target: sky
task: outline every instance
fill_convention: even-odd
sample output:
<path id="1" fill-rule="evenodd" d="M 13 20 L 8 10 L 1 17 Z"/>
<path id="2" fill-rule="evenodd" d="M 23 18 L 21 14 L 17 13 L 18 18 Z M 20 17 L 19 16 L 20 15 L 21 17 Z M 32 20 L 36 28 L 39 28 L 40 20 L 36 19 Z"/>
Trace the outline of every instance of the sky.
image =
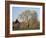
<path id="1" fill-rule="evenodd" d="M 26 7 L 12 7 L 12 21 L 15 21 L 22 12 L 22 11 L 27 10 L 35 10 L 37 12 L 38 20 L 40 20 L 39 16 L 40 18 L 40 8 L 36 8 Z"/>

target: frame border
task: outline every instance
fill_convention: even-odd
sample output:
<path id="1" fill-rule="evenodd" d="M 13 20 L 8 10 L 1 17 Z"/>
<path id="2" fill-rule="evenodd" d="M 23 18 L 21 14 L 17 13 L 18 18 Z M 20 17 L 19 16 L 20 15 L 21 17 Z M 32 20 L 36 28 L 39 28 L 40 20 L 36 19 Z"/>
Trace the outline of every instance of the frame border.
<path id="1" fill-rule="evenodd" d="M 26 2 L 14 1 L 5 1 L 5 37 L 13 37 L 24 36 L 28 36 L 41 35 L 45 35 L 45 3 L 41 3 L 33 2 Z M 10 24 L 10 4 L 15 4 L 28 5 L 34 5 L 43 6 L 43 17 L 42 20 L 43 18 L 42 26 L 43 24 L 42 33 L 31 33 L 19 34 L 10 34 L 10 26 L 9 28 Z"/>

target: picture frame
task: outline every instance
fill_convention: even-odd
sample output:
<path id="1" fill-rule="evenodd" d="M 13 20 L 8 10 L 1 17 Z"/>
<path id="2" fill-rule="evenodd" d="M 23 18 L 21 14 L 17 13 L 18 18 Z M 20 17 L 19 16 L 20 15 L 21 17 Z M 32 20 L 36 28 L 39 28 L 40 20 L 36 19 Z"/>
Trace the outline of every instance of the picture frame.
<path id="1" fill-rule="evenodd" d="M 37 2 L 20 2 L 20 1 L 5 1 L 5 37 L 18 37 L 18 36 L 34 36 L 34 35 L 44 35 L 45 34 L 45 4 L 44 3 L 37 3 Z M 14 33 L 12 34 L 12 33 L 10 34 L 10 29 L 12 29 L 10 27 L 11 24 L 10 23 L 11 20 L 10 20 L 10 15 L 12 14 L 10 12 L 12 12 L 10 11 L 11 9 L 12 5 L 13 7 L 16 6 L 15 4 L 18 4 L 18 8 L 20 4 L 20 7 L 21 7 L 21 4 L 23 6 L 23 5 L 27 5 L 27 6 L 24 6 L 24 7 L 28 7 L 28 5 L 35 5 L 31 7 L 35 7 L 35 6 L 42 6 L 39 8 L 43 11 L 41 11 L 42 18 L 39 18 L 42 19 L 41 23 L 42 22 L 40 29 L 42 27 L 42 32 L 39 31 L 38 33 L 36 30 L 34 31 L 35 33 L 33 33 L 30 31 L 28 30 L 28 31 L 25 31 L 23 30 L 23 32 L 22 31 L 19 34 L 17 30 L 14 35 Z M 23 32 L 25 32 L 24 34 Z M 10 7 L 11 4 L 11 7 Z M 13 4 L 14 4 L 14 5 Z M 30 6 L 29 6 L 30 7 Z M 16 8 L 16 7 L 15 7 Z M 11 16 L 12 17 L 12 16 Z M 36 32 L 35 32 L 36 31 Z M 29 33 L 28 32 L 29 32 Z M 31 32 L 31 33 L 30 32 Z"/>

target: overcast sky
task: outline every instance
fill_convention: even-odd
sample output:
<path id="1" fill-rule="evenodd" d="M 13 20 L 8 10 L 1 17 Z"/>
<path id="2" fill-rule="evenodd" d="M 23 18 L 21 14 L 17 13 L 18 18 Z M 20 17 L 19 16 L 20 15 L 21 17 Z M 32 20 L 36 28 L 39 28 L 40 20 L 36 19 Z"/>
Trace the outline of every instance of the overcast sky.
<path id="1" fill-rule="evenodd" d="M 12 10 L 12 21 L 15 21 L 22 12 L 22 11 L 27 10 L 35 10 L 37 12 L 38 20 L 40 20 L 39 16 L 40 18 L 40 8 L 36 8 L 26 7 L 13 7 Z"/>

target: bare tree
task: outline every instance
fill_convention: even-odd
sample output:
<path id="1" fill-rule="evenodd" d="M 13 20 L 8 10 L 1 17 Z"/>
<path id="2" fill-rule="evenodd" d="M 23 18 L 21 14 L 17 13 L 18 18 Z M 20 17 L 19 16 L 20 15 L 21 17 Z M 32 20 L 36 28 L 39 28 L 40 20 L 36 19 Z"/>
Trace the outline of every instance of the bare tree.
<path id="1" fill-rule="evenodd" d="M 32 23 L 37 20 L 37 15 L 36 11 L 32 10 L 33 11 L 27 10 L 26 10 L 21 13 L 23 14 L 20 14 L 19 18 L 22 19 L 24 19 L 22 20 L 27 22 L 27 26 L 29 29 L 29 23 L 30 19 L 32 22 L 30 23 L 34 24 Z M 31 27 L 31 24 L 30 25 Z"/>
<path id="2" fill-rule="evenodd" d="M 28 28 L 29 26 L 29 18 L 31 18 L 31 11 L 30 10 L 26 10 L 22 12 L 22 15 L 21 13 L 19 17 L 21 20 L 22 18 L 24 22 L 25 20 L 28 24 Z"/>

